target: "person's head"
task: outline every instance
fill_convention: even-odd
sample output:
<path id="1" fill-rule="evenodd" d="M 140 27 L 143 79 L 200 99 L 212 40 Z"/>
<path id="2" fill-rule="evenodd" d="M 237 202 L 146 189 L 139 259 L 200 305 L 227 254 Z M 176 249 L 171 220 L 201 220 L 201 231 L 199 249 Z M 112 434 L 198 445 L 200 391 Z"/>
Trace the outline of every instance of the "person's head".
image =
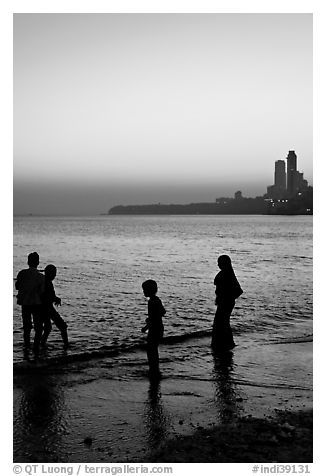
<path id="1" fill-rule="evenodd" d="M 39 256 L 37 252 L 33 252 L 28 255 L 28 266 L 30 267 L 37 268 L 39 264 Z"/>
<path id="2" fill-rule="evenodd" d="M 146 280 L 146 281 L 142 283 L 142 287 L 145 297 L 149 297 L 153 296 L 157 293 L 157 289 L 158 289 L 156 281 L 149 279 L 151 280 Z"/>
<path id="3" fill-rule="evenodd" d="M 218 257 L 218 265 L 221 270 L 225 270 L 232 269 L 232 265 L 230 257 L 227 255 L 222 255 Z"/>
<path id="4" fill-rule="evenodd" d="M 56 267 L 52 264 L 50 264 L 45 267 L 44 272 L 45 276 L 52 281 L 56 276 L 56 271 L 57 271 Z"/>

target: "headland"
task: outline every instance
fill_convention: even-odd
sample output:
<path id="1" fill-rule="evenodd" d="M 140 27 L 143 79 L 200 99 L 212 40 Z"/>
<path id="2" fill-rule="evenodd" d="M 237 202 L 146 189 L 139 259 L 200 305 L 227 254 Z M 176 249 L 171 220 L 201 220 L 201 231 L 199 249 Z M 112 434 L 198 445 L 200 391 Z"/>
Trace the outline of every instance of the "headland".
<path id="1" fill-rule="evenodd" d="M 246 198 L 236 193 L 234 198 L 221 197 L 212 202 L 181 204 L 165 204 L 121 205 L 115 206 L 108 211 L 108 215 L 214 215 L 227 214 L 282 215 L 313 215 L 313 190 L 310 186 L 306 192 L 300 192 L 291 198 L 269 198 L 265 196 L 253 198 Z"/>

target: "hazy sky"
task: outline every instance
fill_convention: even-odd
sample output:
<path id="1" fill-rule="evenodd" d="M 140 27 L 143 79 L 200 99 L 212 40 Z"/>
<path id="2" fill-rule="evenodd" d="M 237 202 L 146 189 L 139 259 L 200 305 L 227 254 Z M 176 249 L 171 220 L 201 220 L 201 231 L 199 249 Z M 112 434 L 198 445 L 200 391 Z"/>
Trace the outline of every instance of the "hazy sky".
<path id="1" fill-rule="evenodd" d="M 274 161 L 286 158 L 288 151 L 294 148 L 298 157 L 298 168 L 312 185 L 312 14 L 185 14 L 38 14 L 14 14 L 14 213 L 48 213 L 85 214 L 106 212 L 112 205 L 136 203 L 188 203 L 194 201 L 211 201 L 220 196 L 232 196 L 236 190 L 241 190 L 245 196 L 263 195 L 274 179 Z"/>

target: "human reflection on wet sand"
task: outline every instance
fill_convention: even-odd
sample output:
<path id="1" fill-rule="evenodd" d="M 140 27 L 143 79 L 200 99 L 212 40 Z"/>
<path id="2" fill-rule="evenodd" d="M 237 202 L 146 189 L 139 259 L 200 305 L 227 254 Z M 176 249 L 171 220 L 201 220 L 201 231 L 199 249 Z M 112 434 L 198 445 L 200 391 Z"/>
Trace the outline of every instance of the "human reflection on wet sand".
<path id="1" fill-rule="evenodd" d="M 165 412 L 161 399 L 161 388 L 159 379 L 151 379 L 149 383 L 148 398 L 145 404 L 145 423 L 148 434 L 148 443 L 150 448 L 153 449 L 157 448 L 160 443 L 167 437 L 168 431 L 168 418 Z"/>
<path id="2" fill-rule="evenodd" d="M 64 404 L 62 385 L 56 382 L 56 376 L 49 376 L 38 373 L 37 374 L 21 375 L 15 377 L 16 389 L 14 397 L 14 462 L 55 462 L 64 460 L 62 454 L 60 437 L 66 430 L 66 426 L 62 416 L 62 411 Z"/>
<path id="3" fill-rule="evenodd" d="M 233 371 L 234 364 L 233 359 L 233 353 L 230 351 L 221 353 L 213 352 L 213 357 L 214 363 L 213 372 L 215 388 L 215 399 L 219 414 L 219 419 L 221 423 L 226 423 L 237 417 L 239 413 L 238 400 L 242 400 L 237 395 L 231 376 Z"/>

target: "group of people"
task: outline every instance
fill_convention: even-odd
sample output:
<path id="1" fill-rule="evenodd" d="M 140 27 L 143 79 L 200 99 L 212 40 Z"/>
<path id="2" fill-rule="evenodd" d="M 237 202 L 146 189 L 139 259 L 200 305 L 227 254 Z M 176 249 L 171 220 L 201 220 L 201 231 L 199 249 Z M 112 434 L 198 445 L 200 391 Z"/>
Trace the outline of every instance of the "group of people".
<path id="1" fill-rule="evenodd" d="M 60 331 L 64 347 L 68 347 L 68 340 L 67 325 L 58 312 L 54 307 L 61 305 L 61 299 L 57 297 L 54 288 L 53 281 L 56 276 L 56 267 L 52 264 L 47 265 L 44 270 L 44 274 L 37 269 L 39 265 L 39 256 L 37 252 L 33 252 L 28 255 L 28 268 L 20 271 L 16 277 L 15 287 L 18 292 L 17 297 L 17 304 L 21 305 L 23 326 L 24 344 L 26 350 L 30 349 L 30 337 L 33 326 L 35 331 L 33 347 L 35 355 L 38 355 L 40 346 L 45 345 L 52 328 L 52 321 Z"/>
<path id="2" fill-rule="evenodd" d="M 231 314 L 235 305 L 235 301 L 243 292 L 234 272 L 231 260 L 228 255 L 221 255 L 218 259 L 219 272 L 215 277 L 214 281 L 216 298 L 215 303 L 217 307 L 213 325 L 211 345 L 214 351 L 223 353 L 232 349 L 235 347 L 230 321 Z M 147 354 L 150 373 L 155 375 L 159 374 L 159 361 L 158 346 L 163 337 L 164 329 L 162 319 L 166 312 L 162 302 L 156 294 L 158 289 L 157 283 L 153 280 L 147 280 L 142 285 L 144 295 L 149 298 L 148 303 L 148 317 L 146 320 L 146 326 L 142 328 L 142 333 L 148 330 L 147 341 Z"/>
<path id="3" fill-rule="evenodd" d="M 28 255 L 28 269 L 22 270 L 18 273 L 15 286 L 18 291 L 17 302 L 22 308 L 22 315 L 25 347 L 30 348 L 30 336 L 33 325 L 35 333 L 34 342 L 34 354 L 38 354 L 40 345 L 45 344 L 52 328 L 51 321 L 57 326 L 61 333 L 64 346 L 68 347 L 67 325 L 53 305 L 61 305 L 61 299 L 55 295 L 53 281 L 56 276 L 56 267 L 52 264 L 47 265 L 44 270 L 44 274 L 37 270 L 39 263 L 39 255 L 35 252 Z M 243 292 L 234 272 L 230 257 L 222 254 L 218 259 L 218 265 L 220 269 L 214 280 L 216 298 L 215 302 L 217 307 L 214 320 L 212 334 L 212 347 L 215 351 L 222 352 L 231 350 L 235 345 L 230 324 L 230 317 L 235 305 L 235 301 Z M 159 357 L 158 348 L 164 333 L 163 316 L 167 313 L 157 293 L 158 289 L 156 281 L 149 279 L 142 283 L 143 294 L 148 298 L 148 315 L 145 326 L 140 330 L 147 334 L 147 354 L 150 374 L 159 375 Z"/>

